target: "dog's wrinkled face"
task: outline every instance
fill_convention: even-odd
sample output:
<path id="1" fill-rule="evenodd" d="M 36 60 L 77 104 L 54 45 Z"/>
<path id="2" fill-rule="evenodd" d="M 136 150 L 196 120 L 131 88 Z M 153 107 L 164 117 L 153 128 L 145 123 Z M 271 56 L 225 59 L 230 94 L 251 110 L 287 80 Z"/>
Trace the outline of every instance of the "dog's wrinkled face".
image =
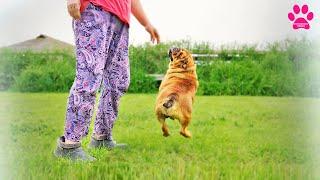
<path id="1" fill-rule="evenodd" d="M 191 53 L 184 49 L 176 48 L 171 48 L 168 53 L 170 58 L 170 67 L 173 68 L 179 68 L 186 69 L 190 67 L 194 66 L 194 62 Z"/>

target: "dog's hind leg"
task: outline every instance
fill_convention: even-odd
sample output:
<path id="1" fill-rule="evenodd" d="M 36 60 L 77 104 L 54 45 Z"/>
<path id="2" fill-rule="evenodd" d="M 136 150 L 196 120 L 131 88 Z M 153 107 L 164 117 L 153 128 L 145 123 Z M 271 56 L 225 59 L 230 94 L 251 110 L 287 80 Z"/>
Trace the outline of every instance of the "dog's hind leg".
<path id="1" fill-rule="evenodd" d="M 182 99 L 183 104 L 181 103 L 182 108 L 181 113 L 179 116 L 179 120 L 181 127 L 180 134 L 185 137 L 187 138 L 191 138 L 192 135 L 191 134 L 187 129 L 188 126 L 191 121 L 192 105 L 192 99 L 188 97 L 185 97 L 185 99 Z"/>
<path id="2" fill-rule="evenodd" d="M 181 120 L 180 121 L 181 127 L 180 134 L 185 137 L 187 138 L 191 138 L 192 136 L 189 130 L 187 130 L 187 127 L 191 119 L 192 118 L 185 118 Z"/>
<path id="3" fill-rule="evenodd" d="M 162 115 L 157 115 L 158 121 L 161 123 L 162 127 L 163 136 L 167 137 L 167 136 L 171 135 L 169 133 L 169 131 L 168 127 L 165 121 L 166 118 Z"/>

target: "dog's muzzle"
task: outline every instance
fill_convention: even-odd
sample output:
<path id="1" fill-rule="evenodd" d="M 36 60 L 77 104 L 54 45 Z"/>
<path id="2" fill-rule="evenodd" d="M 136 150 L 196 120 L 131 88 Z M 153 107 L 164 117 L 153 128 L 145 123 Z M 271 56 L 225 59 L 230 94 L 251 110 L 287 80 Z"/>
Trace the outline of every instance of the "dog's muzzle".
<path id="1" fill-rule="evenodd" d="M 173 54 L 180 51 L 180 48 L 172 47 L 174 48 L 170 48 L 168 54 L 171 61 L 173 61 L 172 54 Z"/>

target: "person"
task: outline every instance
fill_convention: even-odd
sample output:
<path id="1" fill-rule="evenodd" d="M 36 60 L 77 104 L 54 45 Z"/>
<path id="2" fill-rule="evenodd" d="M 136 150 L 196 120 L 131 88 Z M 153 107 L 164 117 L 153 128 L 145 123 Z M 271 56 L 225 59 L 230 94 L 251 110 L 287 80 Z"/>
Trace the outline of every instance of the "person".
<path id="1" fill-rule="evenodd" d="M 67 4 L 69 15 L 73 18 L 72 22 L 75 39 L 76 55 L 76 75 L 68 97 L 65 122 L 64 135 L 58 138 L 57 142 L 57 146 L 54 153 L 57 157 L 67 157 L 76 160 L 92 161 L 96 159 L 82 149 L 80 140 L 88 134 L 90 122 L 92 117 L 97 92 L 102 83 L 101 94 L 94 124 L 94 129 L 89 146 L 91 148 L 105 148 L 109 149 L 118 148 L 125 148 L 127 144 L 120 144 L 113 140 L 112 135 L 113 126 L 118 114 L 119 100 L 128 88 L 130 80 L 130 76 L 128 52 L 128 45 L 130 16 L 131 12 L 150 35 L 152 42 L 160 43 L 160 37 L 158 32 L 148 19 L 139 0 L 67 0 Z"/>

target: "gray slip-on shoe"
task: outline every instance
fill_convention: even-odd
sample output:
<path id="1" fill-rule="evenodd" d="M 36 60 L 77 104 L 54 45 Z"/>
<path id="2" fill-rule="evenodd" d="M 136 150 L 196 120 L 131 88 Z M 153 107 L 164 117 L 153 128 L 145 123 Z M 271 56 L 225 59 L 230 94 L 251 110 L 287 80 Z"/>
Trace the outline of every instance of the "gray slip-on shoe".
<path id="1" fill-rule="evenodd" d="M 115 148 L 123 149 L 127 148 L 127 144 L 120 143 L 116 143 L 116 141 L 112 140 L 112 137 L 110 141 L 110 139 L 106 139 L 106 137 L 102 136 L 98 137 L 98 138 L 93 134 L 91 138 L 90 145 L 89 143 L 89 148 L 105 148 L 109 150 L 111 150 Z"/>
<path id="2" fill-rule="evenodd" d="M 87 162 L 95 161 L 96 159 L 88 154 L 82 149 L 81 144 L 80 142 L 75 144 L 66 144 L 65 141 L 65 137 L 63 136 L 57 139 L 57 147 L 54 153 L 55 156 L 61 158 L 68 158 L 74 161 L 78 160 L 83 161 L 89 161 Z"/>

